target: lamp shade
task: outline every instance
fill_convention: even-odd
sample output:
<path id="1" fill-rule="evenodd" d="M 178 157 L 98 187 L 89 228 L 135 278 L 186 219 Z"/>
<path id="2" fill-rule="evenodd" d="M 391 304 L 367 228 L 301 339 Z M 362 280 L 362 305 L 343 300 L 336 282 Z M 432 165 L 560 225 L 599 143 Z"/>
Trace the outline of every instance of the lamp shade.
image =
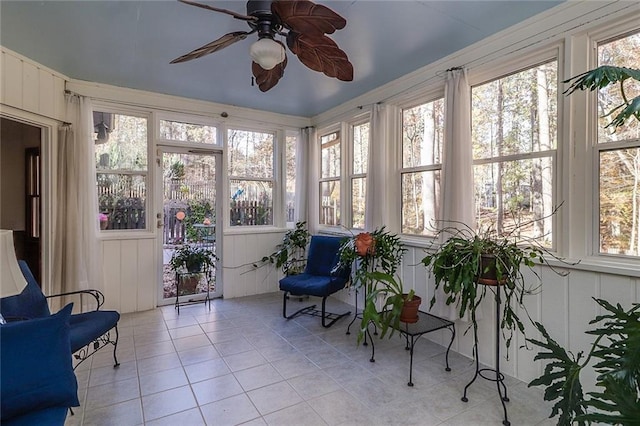
<path id="1" fill-rule="evenodd" d="M 250 55 L 253 61 L 260 65 L 263 69 L 268 70 L 273 69 L 278 64 L 285 60 L 285 54 L 284 47 L 279 43 L 268 37 L 264 37 L 253 43 L 250 48 Z"/>
<path id="2" fill-rule="evenodd" d="M 13 241 L 13 231 L 9 230 L 0 230 L 0 298 L 17 295 L 21 293 L 27 284 L 18 264 L 15 253 Z"/>

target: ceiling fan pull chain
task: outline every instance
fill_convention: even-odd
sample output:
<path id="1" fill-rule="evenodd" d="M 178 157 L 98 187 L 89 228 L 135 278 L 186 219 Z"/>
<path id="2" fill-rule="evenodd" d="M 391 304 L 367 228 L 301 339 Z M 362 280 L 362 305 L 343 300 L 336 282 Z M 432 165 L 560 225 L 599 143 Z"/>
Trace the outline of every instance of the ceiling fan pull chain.
<path id="1" fill-rule="evenodd" d="M 255 79 L 252 75 L 251 80 L 251 85 L 252 87 L 255 86 Z"/>

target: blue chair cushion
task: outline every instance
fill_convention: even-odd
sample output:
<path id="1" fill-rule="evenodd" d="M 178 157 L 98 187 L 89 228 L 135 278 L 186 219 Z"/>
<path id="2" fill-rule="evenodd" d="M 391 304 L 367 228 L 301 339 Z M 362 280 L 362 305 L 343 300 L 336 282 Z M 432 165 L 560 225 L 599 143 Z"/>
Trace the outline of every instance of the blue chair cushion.
<path id="1" fill-rule="evenodd" d="M 90 312 L 75 314 L 70 317 L 70 336 L 71 352 L 73 353 L 95 340 L 117 325 L 120 317 L 119 313 L 115 311 L 92 311 Z"/>
<path id="2" fill-rule="evenodd" d="M 308 255 L 307 264 L 304 272 L 309 275 L 324 276 L 331 276 L 332 272 L 339 260 L 338 254 L 342 238 L 333 236 L 322 236 L 314 235 L 311 239 Z"/>
<path id="3" fill-rule="evenodd" d="M 0 391 L 2 395 L 0 399 L 0 420 L 4 423 L 6 419 L 52 407 L 66 407 L 79 406 L 77 394 L 77 382 L 72 366 L 69 332 L 69 320 L 73 305 L 69 304 L 56 314 L 46 317 L 8 323 L 0 326 Z"/>
<path id="4" fill-rule="evenodd" d="M 288 276 L 280 280 L 280 290 L 287 291 L 293 295 L 308 295 L 320 297 L 328 296 L 341 289 L 345 286 L 347 279 L 342 277 L 320 276 L 313 275 L 306 273 Z"/>
<path id="5" fill-rule="evenodd" d="M 47 317 L 51 314 L 45 297 L 37 283 L 26 262 L 20 260 L 18 263 L 23 274 L 27 282 L 27 285 L 21 294 L 0 299 L 0 312 L 5 318 L 12 319 L 30 319 Z"/>

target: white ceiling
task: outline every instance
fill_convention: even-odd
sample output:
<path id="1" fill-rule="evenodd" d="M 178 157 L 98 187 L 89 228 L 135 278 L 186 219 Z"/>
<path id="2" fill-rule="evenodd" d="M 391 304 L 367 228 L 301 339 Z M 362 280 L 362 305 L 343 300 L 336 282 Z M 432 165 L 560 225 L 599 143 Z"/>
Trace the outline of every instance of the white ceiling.
<path id="1" fill-rule="evenodd" d="M 288 51 L 289 60 L 284 76 L 274 88 L 264 94 L 251 85 L 251 61 L 247 53 L 255 35 L 208 56 L 181 64 L 168 64 L 171 60 L 229 32 L 248 30 L 247 24 L 230 16 L 172 1 L 12 1 L 0 0 L 0 44 L 72 78 L 287 114 L 309 117 L 323 112 L 558 4 L 562 0 L 454 1 L 396 0 L 392 1 L 359 0 L 341 1 L 315 1 L 327 6 L 346 18 L 348 26 L 330 36 L 348 55 L 354 67 L 354 81 L 342 82 L 306 68 Z M 245 1 L 217 1 L 206 3 L 245 14 Z"/>

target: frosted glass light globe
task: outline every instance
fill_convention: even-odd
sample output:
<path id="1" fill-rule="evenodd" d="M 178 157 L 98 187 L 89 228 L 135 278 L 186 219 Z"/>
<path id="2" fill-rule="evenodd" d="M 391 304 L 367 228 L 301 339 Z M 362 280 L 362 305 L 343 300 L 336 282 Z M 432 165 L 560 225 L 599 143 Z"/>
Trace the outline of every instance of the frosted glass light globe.
<path id="1" fill-rule="evenodd" d="M 273 69 L 278 64 L 285 60 L 285 52 L 283 46 L 275 41 L 267 37 L 264 38 L 260 39 L 251 45 L 250 50 L 250 55 L 253 61 L 259 64 L 263 69 L 268 70 Z"/>

